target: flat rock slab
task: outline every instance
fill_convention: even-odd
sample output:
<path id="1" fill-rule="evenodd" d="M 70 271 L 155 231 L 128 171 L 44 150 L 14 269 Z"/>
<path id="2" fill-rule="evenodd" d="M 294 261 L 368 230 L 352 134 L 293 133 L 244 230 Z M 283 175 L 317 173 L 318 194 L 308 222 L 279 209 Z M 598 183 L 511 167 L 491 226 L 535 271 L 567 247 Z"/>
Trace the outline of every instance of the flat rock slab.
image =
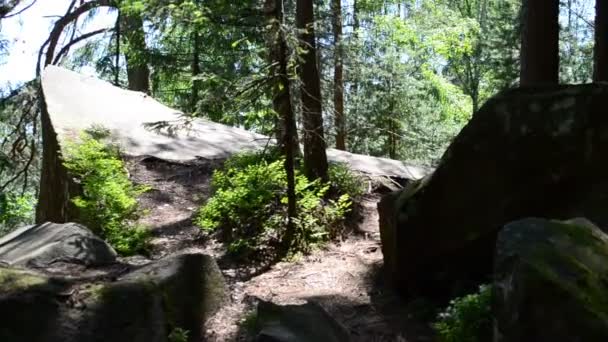
<path id="1" fill-rule="evenodd" d="M 110 264 L 116 261 L 116 252 L 104 241 L 92 233 L 87 227 L 74 223 L 58 224 L 52 223 L 43 223 L 45 224 L 26 226 L 18 229 L 0 238 L 0 261 L 9 265 L 15 265 L 35 267 L 47 267 L 57 262 L 74 263 L 89 266 L 102 266 Z"/>
<path id="2" fill-rule="evenodd" d="M 221 159 L 242 151 L 262 148 L 268 144 L 269 137 L 238 128 L 215 123 L 201 118 L 187 120 L 183 113 L 164 105 L 143 93 L 125 90 L 93 77 L 84 75 L 55 66 L 50 66 L 45 69 L 42 79 L 42 86 L 49 115 L 60 144 L 67 140 L 77 138 L 81 131 L 97 127 L 106 128 L 128 155 L 135 156 L 150 155 L 164 160 L 189 161 L 199 158 Z M 410 179 L 418 179 L 429 173 L 428 169 L 407 165 L 395 160 L 360 155 L 329 149 L 328 157 L 331 162 L 347 162 L 354 170 L 375 176 L 389 176 Z"/>

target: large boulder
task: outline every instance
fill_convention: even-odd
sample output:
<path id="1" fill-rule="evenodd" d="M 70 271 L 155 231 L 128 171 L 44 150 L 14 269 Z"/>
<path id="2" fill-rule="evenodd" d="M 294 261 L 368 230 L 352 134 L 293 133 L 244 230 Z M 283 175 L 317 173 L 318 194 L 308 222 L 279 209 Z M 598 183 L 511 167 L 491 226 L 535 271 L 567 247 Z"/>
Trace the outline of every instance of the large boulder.
<path id="1" fill-rule="evenodd" d="M 351 340 L 348 331 L 332 317 L 318 304 L 311 302 L 300 305 L 278 305 L 270 302 L 260 301 L 257 308 L 256 327 L 257 334 L 255 340 L 257 342 L 316 342 L 320 341 L 329 342 L 347 342 Z"/>
<path id="2" fill-rule="evenodd" d="M 80 264 L 88 266 L 101 266 L 110 264 L 116 261 L 116 252 L 103 240 L 96 236 L 88 229 L 81 225 L 73 223 L 60 224 L 50 223 L 46 223 L 38 225 L 26 226 L 18 229 L 0 238 L 0 261 L 10 265 L 16 265 L 34 267 L 47 267 L 56 262 L 63 262 Z"/>
<path id="3" fill-rule="evenodd" d="M 185 254 L 164 259 L 147 265 L 112 282 L 86 281 L 75 279 L 60 279 L 16 269 L 0 268 L 0 341 L 22 342 L 69 342 L 92 341 L 141 342 L 167 342 L 169 335 L 177 329 L 188 332 L 188 341 L 200 341 L 202 326 L 207 318 L 218 309 L 225 297 L 225 286 L 223 278 L 213 258 L 200 254 Z"/>
<path id="4" fill-rule="evenodd" d="M 497 233 L 504 224 L 525 217 L 540 217 L 563 218 L 583 216 L 592 220 L 602 227 L 607 227 L 608 219 L 605 209 L 608 205 L 608 164 L 605 159 L 608 154 L 608 85 L 561 86 L 510 90 L 490 99 L 474 116 L 449 147 L 434 174 L 411 185 L 399 193 L 388 196 L 379 204 L 381 232 L 387 275 L 398 288 L 407 293 L 449 297 L 478 281 L 488 279 L 492 269 L 492 260 Z"/>
<path id="5" fill-rule="evenodd" d="M 577 219 L 563 222 L 534 218 L 530 218 L 507 224 L 498 236 L 493 290 L 495 323 L 495 342 L 544 341 L 564 342 L 579 341 L 608 341 L 608 237 L 598 228 L 585 219 Z"/>
<path id="6" fill-rule="evenodd" d="M 193 118 L 160 103 L 144 93 L 125 90 L 92 76 L 86 76 L 51 64 L 44 71 L 41 81 L 42 93 L 44 97 L 41 120 L 44 126 L 45 142 L 42 165 L 43 169 L 37 217 L 37 221 L 67 222 L 79 219 L 78 211 L 69 200 L 80 194 L 80 189 L 71 179 L 61 160 L 61 152 L 66 143 L 79 137 L 82 132 L 95 127 L 106 129 L 114 143 L 118 144 L 126 156 L 147 156 L 180 163 L 190 162 L 202 158 L 211 160 L 224 159 L 235 153 L 266 148 L 269 143 L 273 143 L 271 138 L 236 127 L 232 127 L 200 118 Z M 428 169 L 406 164 L 400 161 L 361 155 L 332 149 L 327 150 L 328 161 L 345 163 L 353 170 L 374 176 L 384 176 L 408 179 L 417 179 L 429 173 Z"/>

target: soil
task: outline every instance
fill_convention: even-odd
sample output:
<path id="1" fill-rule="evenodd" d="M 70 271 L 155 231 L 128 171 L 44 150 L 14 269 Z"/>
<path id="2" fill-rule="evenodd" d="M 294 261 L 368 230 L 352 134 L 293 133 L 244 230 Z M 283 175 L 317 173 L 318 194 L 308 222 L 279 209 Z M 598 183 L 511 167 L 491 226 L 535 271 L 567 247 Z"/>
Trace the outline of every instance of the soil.
<path id="1" fill-rule="evenodd" d="M 213 170 L 221 166 L 222 160 L 201 159 L 186 164 L 166 161 L 151 156 L 129 159 L 128 167 L 132 178 L 136 183 L 148 185 L 152 188 L 140 198 L 140 205 L 147 213 L 140 222 L 151 228 L 154 236 L 151 259 L 157 259 L 173 253 L 194 251 L 214 255 L 226 279 L 230 293 L 227 303 L 212 317 L 202 325 L 205 341 L 247 341 L 250 337 L 245 323 L 255 309 L 256 302 L 260 299 L 280 304 L 294 304 L 313 301 L 323 306 L 334 318 L 348 329 L 354 341 L 391 341 L 412 342 L 433 340 L 432 329 L 418 316 L 418 311 L 403 301 L 383 284 L 381 275 L 382 257 L 376 205 L 380 197 L 370 184 L 370 191 L 358 202 L 357 213 L 351 221 L 352 232 L 340 241 L 332 242 L 325 247 L 293 261 L 280 262 L 270 266 L 257 264 L 245 265 L 236 263 L 227 256 L 224 246 L 211 235 L 206 234 L 193 224 L 192 219 L 199 207 L 211 193 L 210 180 Z"/>

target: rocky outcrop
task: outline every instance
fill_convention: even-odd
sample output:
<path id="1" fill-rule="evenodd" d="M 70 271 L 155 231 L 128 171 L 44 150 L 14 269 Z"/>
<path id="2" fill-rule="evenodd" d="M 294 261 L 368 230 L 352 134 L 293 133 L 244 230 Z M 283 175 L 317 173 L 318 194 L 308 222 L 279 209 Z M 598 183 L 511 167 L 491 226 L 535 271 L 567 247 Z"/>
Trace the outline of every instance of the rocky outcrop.
<path id="1" fill-rule="evenodd" d="M 221 304 L 225 296 L 225 286 L 223 278 L 213 258 L 200 254 L 184 254 L 157 261 L 110 282 L 91 281 L 32 273 L 28 271 L 0 267 L 0 341 L 22 342 L 67 342 L 88 341 L 165 342 L 175 329 L 181 329 L 188 332 L 189 341 L 200 341 L 202 324 Z"/>
<path id="2" fill-rule="evenodd" d="M 398 288 L 407 293 L 450 297 L 456 292 L 490 276 L 496 236 L 503 225 L 514 220 L 530 216 L 560 218 L 585 216 L 604 228 L 608 225 L 607 205 L 608 163 L 604 162 L 608 151 L 608 115 L 605 104 L 608 93 L 608 85 L 583 85 L 511 90 L 500 94 L 487 102 L 454 140 L 432 176 L 384 199 L 379 205 L 383 248 L 388 276 Z"/>
<path id="3" fill-rule="evenodd" d="M 499 234 L 497 242 L 495 273 L 493 288 L 495 324 L 495 342 L 544 341 L 566 342 L 577 341 L 608 341 L 608 251 L 608 237 L 598 228 L 585 219 L 577 219 L 563 222 L 534 218 L 528 218 L 508 224 Z"/>
<path id="4" fill-rule="evenodd" d="M 69 200 L 79 195 L 79 188 L 70 178 L 61 160 L 61 151 L 66 142 L 78 138 L 81 133 L 94 127 L 101 127 L 108 131 L 111 140 L 120 146 L 123 153 L 129 156 L 149 156 L 163 160 L 183 163 L 195 161 L 201 158 L 211 160 L 225 159 L 235 153 L 249 150 L 264 149 L 273 140 L 266 136 L 199 118 L 186 117 L 180 112 L 164 105 L 143 93 L 122 89 L 102 80 L 50 65 L 45 69 L 41 79 L 42 93 L 44 99 L 42 121 L 45 128 L 44 135 L 43 168 L 39 204 L 37 212 L 37 221 L 65 222 L 78 220 L 78 211 Z M 329 162 L 347 163 L 351 169 L 371 176 L 386 176 L 407 179 L 417 179 L 429 173 L 428 169 L 406 164 L 396 160 L 361 155 L 330 149 L 327 152 Z"/>
<path id="5" fill-rule="evenodd" d="M 350 337 L 346 329 L 341 325 L 320 306 L 318 304 L 310 302 L 302 305 L 279 305 L 269 302 L 262 301 L 258 304 L 256 322 L 256 327 L 257 335 L 255 339 L 256 342 L 316 342 L 320 341 L 329 342 L 346 342 L 350 341 Z"/>
<path id="6" fill-rule="evenodd" d="M 61 224 L 46 223 L 38 225 L 26 226 L 18 229 L 0 238 L 0 261 L 10 265 L 16 265 L 34 267 L 46 267 L 58 262 L 65 262 L 91 266 L 101 266 L 110 264 L 116 261 L 116 252 L 103 240 L 96 236 L 87 228 L 81 225 L 73 223 Z"/>

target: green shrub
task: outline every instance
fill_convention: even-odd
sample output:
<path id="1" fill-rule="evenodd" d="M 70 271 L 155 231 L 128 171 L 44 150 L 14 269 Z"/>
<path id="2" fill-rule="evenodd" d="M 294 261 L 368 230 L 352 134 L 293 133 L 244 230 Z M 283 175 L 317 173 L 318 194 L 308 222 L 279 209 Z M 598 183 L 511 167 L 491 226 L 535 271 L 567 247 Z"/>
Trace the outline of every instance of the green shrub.
<path id="1" fill-rule="evenodd" d="M 64 155 L 65 160 L 64 164 L 71 174 L 75 177 L 82 187 L 82 195 L 71 200 L 79 210 L 79 214 L 83 223 L 106 240 L 122 255 L 130 255 L 141 252 L 145 252 L 149 235 L 148 231 L 134 223 L 139 217 L 137 198 L 146 188 L 136 186 L 130 181 L 124 164 L 120 157 L 118 147 L 105 144 L 88 134 L 83 134 L 79 141 L 66 144 Z"/>
<path id="2" fill-rule="evenodd" d="M 439 314 L 438 320 L 434 325 L 441 342 L 483 342 L 491 340 L 492 332 L 491 291 L 490 285 L 482 285 L 477 293 L 471 294 L 451 301 L 450 304 L 445 311 Z"/>
<path id="3" fill-rule="evenodd" d="M 287 217 L 287 199 L 286 192 L 287 182 L 282 159 L 275 152 L 269 154 L 251 153 L 237 155 L 226 161 L 224 168 L 215 171 L 212 179 L 213 195 L 200 210 L 196 222 L 203 230 L 210 231 L 220 230 L 230 243 L 229 251 L 236 254 L 245 254 L 265 247 L 276 246 L 284 234 Z M 301 172 L 296 171 L 296 191 L 298 216 L 294 221 L 297 229 L 295 247 L 299 251 L 305 251 L 326 241 L 337 233 L 343 224 L 345 214 L 350 210 L 351 202 L 349 194 L 338 193 L 332 197 L 326 196 L 331 185 L 316 181 L 311 182 Z"/>
<path id="4" fill-rule="evenodd" d="M 344 194 L 348 194 L 350 198 L 355 199 L 361 196 L 365 193 L 364 185 L 360 176 L 352 172 L 345 163 L 334 163 L 336 164 L 331 164 L 328 170 L 331 186 L 339 192 Z"/>
<path id="5" fill-rule="evenodd" d="M 168 342 L 187 342 L 188 340 L 189 335 L 189 331 L 181 328 L 173 328 L 168 336 Z"/>
<path id="6" fill-rule="evenodd" d="M 19 195 L 14 193 L 0 193 L 0 235 L 4 235 L 20 224 L 25 224 L 33 222 L 34 213 L 34 209 L 36 201 L 33 194 L 27 193 L 23 195 Z"/>

